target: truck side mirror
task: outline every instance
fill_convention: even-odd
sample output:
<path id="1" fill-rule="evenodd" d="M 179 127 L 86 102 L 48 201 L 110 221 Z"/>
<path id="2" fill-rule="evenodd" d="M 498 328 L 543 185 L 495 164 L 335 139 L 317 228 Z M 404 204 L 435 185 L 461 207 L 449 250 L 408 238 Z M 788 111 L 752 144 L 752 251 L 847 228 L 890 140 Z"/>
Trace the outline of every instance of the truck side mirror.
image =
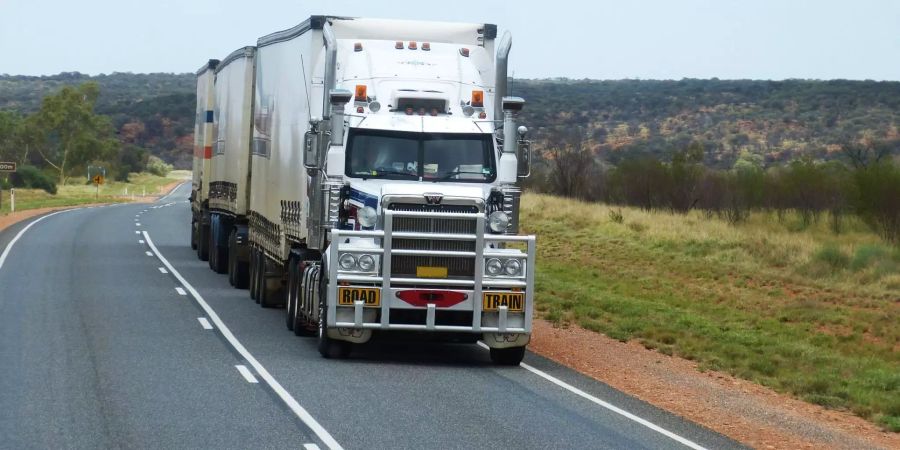
<path id="1" fill-rule="evenodd" d="M 530 147 L 531 141 L 527 140 L 526 137 L 528 131 L 525 126 L 519 126 L 517 130 L 518 140 L 517 150 L 519 154 L 517 156 L 518 165 L 517 176 L 521 178 L 526 178 L 530 176 L 530 165 L 532 156 Z"/>

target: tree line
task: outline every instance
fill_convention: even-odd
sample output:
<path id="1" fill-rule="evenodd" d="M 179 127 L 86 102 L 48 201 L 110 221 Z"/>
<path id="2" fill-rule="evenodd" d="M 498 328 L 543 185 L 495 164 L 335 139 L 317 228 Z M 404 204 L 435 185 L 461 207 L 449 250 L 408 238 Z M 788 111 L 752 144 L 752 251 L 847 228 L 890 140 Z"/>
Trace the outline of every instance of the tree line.
<path id="1" fill-rule="evenodd" d="M 613 165 L 599 157 L 589 144 L 582 130 L 575 129 L 554 135 L 536 155 L 532 177 L 527 180 L 530 189 L 591 201 L 679 213 L 699 210 L 734 224 L 745 221 L 753 211 L 774 211 L 782 221 L 788 212 L 795 212 L 805 226 L 826 218 L 834 232 L 841 233 L 844 216 L 855 213 L 886 241 L 900 245 L 900 165 L 897 160 L 900 150 L 900 140 L 847 144 L 841 149 L 842 158 L 825 161 L 807 157 L 776 165 L 767 165 L 761 156 L 744 150 L 730 169 L 710 168 L 703 164 L 704 155 L 703 146 L 697 142 L 669 153 L 666 159 L 650 155 L 634 155 L 622 159 Z"/>
<path id="2" fill-rule="evenodd" d="M 0 111 L 0 160 L 17 162 L 20 167 L 18 173 L 11 175 L 12 186 L 41 188 L 55 193 L 57 184 L 64 184 L 73 176 L 86 176 L 89 166 L 103 166 L 108 174 L 119 180 L 127 181 L 129 173 L 145 171 L 149 166 L 159 169 L 160 161 L 146 151 L 133 145 L 124 145 L 117 136 L 110 117 L 98 113 L 94 110 L 101 91 L 97 83 L 88 82 L 75 86 L 63 86 L 58 92 L 44 96 L 37 110 L 27 115 L 9 111 Z"/>

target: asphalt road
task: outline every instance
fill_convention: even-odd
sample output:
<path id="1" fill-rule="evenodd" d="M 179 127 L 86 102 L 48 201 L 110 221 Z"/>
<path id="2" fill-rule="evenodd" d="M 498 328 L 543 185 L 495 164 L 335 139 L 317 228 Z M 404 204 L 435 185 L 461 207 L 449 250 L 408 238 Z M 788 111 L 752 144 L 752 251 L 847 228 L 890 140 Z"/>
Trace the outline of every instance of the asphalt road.
<path id="1" fill-rule="evenodd" d="M 5 261 L 0 256 L 0 448 L 329 448 L 542 448 L 738 448 L 738 443 L 658 409 L 529 352 L 522 367 L 491 366 L 487 350 L 479 346 L 380 341 L 356 351 L 350 360 L 326 360 L 317 355 L 315 338 L 298 338 L 284 328 L 284 310 L 261 309 L 244 290 L 231 289 L 225 276 L 212 273 L 189 247 L 189 185 L 154 204 L 132 204 L 72 210 L 20 223 L 0 233 L 0 253 L 7 249 Z"/>

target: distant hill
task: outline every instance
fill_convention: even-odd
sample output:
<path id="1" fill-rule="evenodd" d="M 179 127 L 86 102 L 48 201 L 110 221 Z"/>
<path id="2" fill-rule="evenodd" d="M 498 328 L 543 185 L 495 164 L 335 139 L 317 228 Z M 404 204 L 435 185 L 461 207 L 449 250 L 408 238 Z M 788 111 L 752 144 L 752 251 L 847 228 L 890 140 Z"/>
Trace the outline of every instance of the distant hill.
<path id="1" fill-rule="evenodd" d="M 513 94 L 526 98 L 522 121 L 530 127 L 540 147 L 553 145 L 560 134 L 578 132 L 599 157 L 616 164 L 624 155 L 649 154 L 666 158 L 673 150 L 683 148 L 695 140 L 704 146 L 707 166 L 730 167 L 743 150 L 763 156 L 768 164 L 776 164 L 803 155 L 827 159 L 838 155 L 843 144 L 900 140 L 900 82 L 787 80 L 777 81 L 683 79 L 679 81 L 621 80 L 605 81 L 554 79 L 550 80 L 513 80 Z M 26 113 L 36 110 L 42 96 L 66 85 L 92 80 L 102 88 L 97 111 L 111 116 L 122 140 L 147 149 L 179 168 L 190 167 L 195 93 L 194 74 L 142 74 L 116 73 L 91 77 L 76 72 L 40 77 L 0 75 L 0 109 Z"/>
<path id="2" fill-rule="evenodd" d="M 179 168 L 190 168 L 191 164 L 193 142 L 194 110 L 196 102 L 195 76 L 191 74 L 169 74 L 163 73 L 145 74 L 115 73 L 108 75 L 91 76 L 72 72 L 40 77 L 0 75 L 0 110 L 11 110 L 23 113 L 31 113 L 38 109 L 44 95 L 55 92 L 65 85 L 71 85 L 91 81 L 98 83 L 101 92 L 96 109 L 98 113 L 110 116 L 122 141 L 144 148 Z"/>

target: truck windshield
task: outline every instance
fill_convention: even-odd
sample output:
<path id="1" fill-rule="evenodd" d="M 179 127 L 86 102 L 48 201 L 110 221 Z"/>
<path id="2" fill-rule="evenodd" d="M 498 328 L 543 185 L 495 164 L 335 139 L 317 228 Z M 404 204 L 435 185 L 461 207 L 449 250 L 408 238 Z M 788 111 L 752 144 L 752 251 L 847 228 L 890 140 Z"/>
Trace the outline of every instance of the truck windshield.
<path id="1" fill-rule="evenodd" d="M 396 132 L 376 130 L 351 130 L 348 140 L 346 155 L 346 175 L 350 177 L 431 181 L 476 182 L 493 182 L 496 175 L 491 137 L 489 134 L 433 134 Z"/>

